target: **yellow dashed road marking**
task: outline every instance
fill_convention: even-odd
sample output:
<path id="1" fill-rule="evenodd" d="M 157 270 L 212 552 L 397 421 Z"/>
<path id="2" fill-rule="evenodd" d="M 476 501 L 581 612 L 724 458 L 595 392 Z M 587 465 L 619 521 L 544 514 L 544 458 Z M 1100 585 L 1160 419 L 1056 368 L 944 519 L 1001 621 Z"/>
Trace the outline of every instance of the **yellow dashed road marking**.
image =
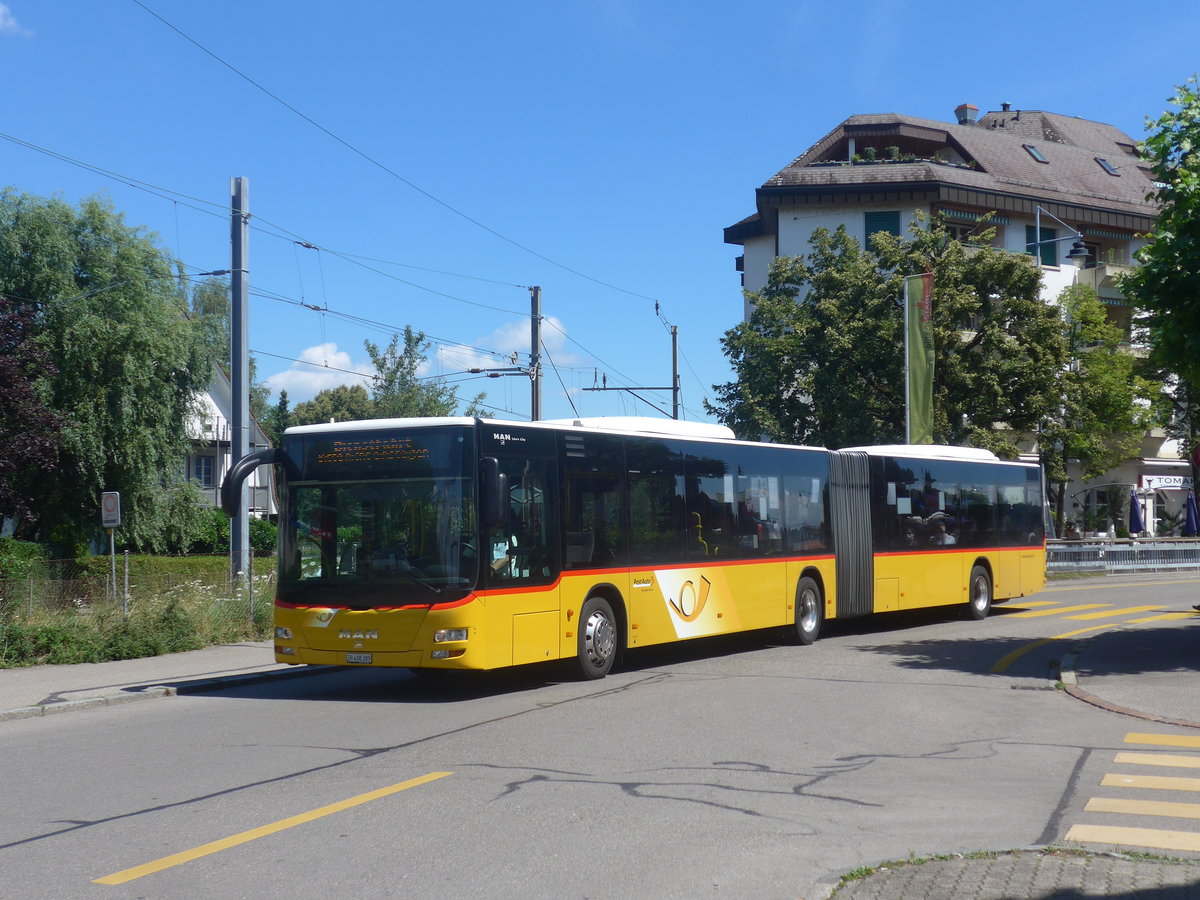
<path id="1" fill-rule="evenodd" d="M 1050 609 L 1036 610 L 1028 612 L 1015 613 L 1010 616 L 1012 618 L 1026 618 L 1043 617 L 1092 609 L 1109 608 L 1111 604 L 1083 604 L 1075 606 L 1061 607 Z"/>
<path id="2" fill-rule="evenodd" d="M 1152 611 L 1164 608 L 1160 606 L 1138 606 L 1116 610 L 1096 612 L 1065 617 L 1074 620 L 1090 620 L 1121 616 L 1136 613 Z"/>
<path id="3" fill-rule="evenodd" d="M 118 885 L 266 836 L 414 787 L 449 776 L 452 772 L 434 772 L 426 775 L 363 794 L 222 839 L 139 866 L 131 868 L 97 879 L 93 883 L 109 885 Z"/>
<path id="4" fill-rule="evenodd" d="M 1003 673 L 1014 661 L 1029 652 L 1054 641 L 1112 627 L 1111 623 L 1076 630 L 1051 637 L 1038 640 L 1018 648 L 1003 657 L 990 668 L 990 673 L 995 674 Z"/>

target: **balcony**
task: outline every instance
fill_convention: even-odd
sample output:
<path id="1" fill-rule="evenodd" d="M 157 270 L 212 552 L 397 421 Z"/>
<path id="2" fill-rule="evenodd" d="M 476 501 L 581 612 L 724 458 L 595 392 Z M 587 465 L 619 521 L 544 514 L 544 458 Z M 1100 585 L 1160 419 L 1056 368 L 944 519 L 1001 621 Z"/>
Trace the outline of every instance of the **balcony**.
<path id="1" fill-rule="evenodd" d="M 1123 298 L 1117 285 L 1120 278 L 1133 272 L 1136 267 L 1130 264 L 1115 262 L 1098 261 L 1095 265 L 1084 268 L 1079 272 L 1078 283 L 1092 287 L 1098 295 L 1113 298 Z M 1102 289 L 1106 289 L 1102 294 Z"/>

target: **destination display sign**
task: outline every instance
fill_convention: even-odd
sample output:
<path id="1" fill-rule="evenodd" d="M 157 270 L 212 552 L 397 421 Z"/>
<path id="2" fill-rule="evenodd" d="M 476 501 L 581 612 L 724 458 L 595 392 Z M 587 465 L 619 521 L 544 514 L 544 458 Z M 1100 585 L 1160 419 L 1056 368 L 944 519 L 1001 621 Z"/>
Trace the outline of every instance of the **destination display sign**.
<path id="1" fill-rule="evenodd" d="M 328 449 L 317 453 L 315 461 L 318 465 L 402 462 L 409 462 L 430 459 L 431 450 L 411 438 L 403 437 L 373 436 L 361 438 L 342 438 L 331 441 Z"/>

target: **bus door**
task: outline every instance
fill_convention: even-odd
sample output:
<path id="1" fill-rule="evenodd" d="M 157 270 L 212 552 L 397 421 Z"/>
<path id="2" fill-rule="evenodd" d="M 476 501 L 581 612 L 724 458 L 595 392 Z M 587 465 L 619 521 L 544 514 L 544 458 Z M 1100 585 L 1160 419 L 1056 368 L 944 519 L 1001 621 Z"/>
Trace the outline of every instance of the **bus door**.
<path id="1" fill-rule="evenodd" d="M 558 492 L 552 433 L 513 430 L 500 434 L 487 425 L 488 431 L 481 443 L 482 458 L 495 457 L 506 487 L 498 520 L 483 529 L 480 556 L 483 563 L 481 602 L 485 609 L 486 643 L 490 666 L 515 665 L 557 659 L 560 655 L 560 607 L 558 579 L 561 568 L 557 497 Z M 539 451 L 544 442 L 550 449 L 544 456 Z"/>

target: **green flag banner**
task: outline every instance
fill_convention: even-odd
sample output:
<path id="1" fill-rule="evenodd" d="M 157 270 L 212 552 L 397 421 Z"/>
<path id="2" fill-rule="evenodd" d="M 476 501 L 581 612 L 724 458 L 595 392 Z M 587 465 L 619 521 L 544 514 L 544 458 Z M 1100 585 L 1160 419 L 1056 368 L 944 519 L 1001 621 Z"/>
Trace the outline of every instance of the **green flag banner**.
<path id="1" fill-rule="evenodd" d="M 933 272 L 906 277 L 906 368 L 908 441 L 913 444 L 933 444 L 933 392 L 934 346 L 931 320 L 932 304 Z"/>

